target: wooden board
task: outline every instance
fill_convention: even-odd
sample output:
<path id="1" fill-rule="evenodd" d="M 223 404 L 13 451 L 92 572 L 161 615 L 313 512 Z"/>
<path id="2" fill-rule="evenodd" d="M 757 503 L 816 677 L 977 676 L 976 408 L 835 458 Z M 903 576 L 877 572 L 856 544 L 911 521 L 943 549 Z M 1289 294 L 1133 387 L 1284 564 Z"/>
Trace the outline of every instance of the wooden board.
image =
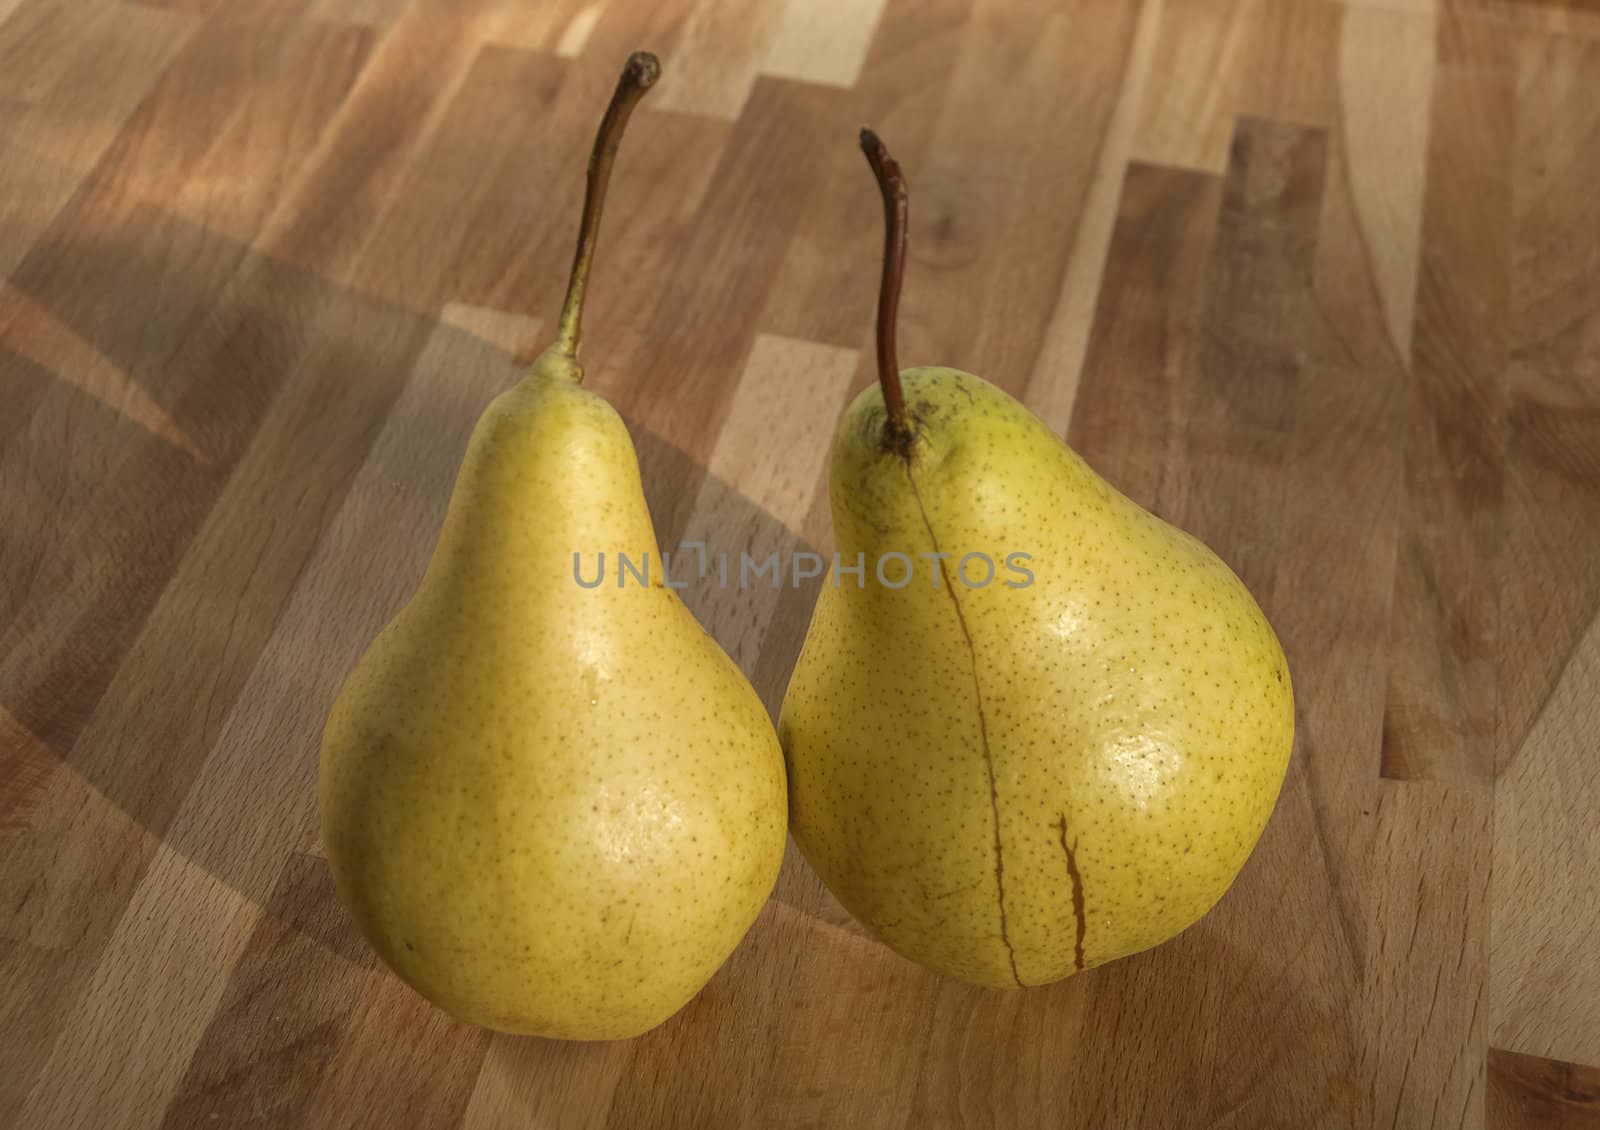
<path id="1" fill-rule="evenodd" d="M 0 1127 L 1161 1127 L 1520 1127 L 1600 1122 L 1600 202 L 1600 21 L 1577 0 L 552 0 L 0 0 Z M 551 326 L 564 280 L 589 137 L 621 58 L 636 46 L 660 52 L 668 74 L 639 116 L 620 163 L 587 324 L 592 382 L 629 420 L 661 535 L 765 554 L 831 550 L 825 448 L 839 410 L 870 377 L 879 211 L 853 134 L 869 121 L 892 143 L 913 184 L 913 258 L 902 315 L 901 358 L 969 367 L 1024 398 L 1120 488 L 1210 542 L 1245 578 L 1277 626 L 1297 676 L 1298 745 L 1274 819 L 1236 886 L 1209 917 L 1168 945 L 1047 988 L 1006 995 L 937 979 L 871 941 L 791 850 L 773 899 L 727 966 L 678 1017 L 632 1042 L 582 1045 L 491 1035 L 442 1017 L 378 964 L 337 903 L 315 829 L 316 740 L 339 681 L 424 568 L 470 425 Z M 776 709 L 816 589 L 765 594 L 702 586 L 685 597 Z"/>

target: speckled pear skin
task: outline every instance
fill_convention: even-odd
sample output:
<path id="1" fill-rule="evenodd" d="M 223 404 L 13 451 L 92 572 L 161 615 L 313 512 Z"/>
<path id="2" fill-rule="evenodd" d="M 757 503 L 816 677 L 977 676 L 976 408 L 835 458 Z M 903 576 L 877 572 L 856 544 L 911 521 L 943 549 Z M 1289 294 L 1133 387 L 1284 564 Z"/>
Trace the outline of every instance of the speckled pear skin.
<path id="1" fill-rule="evenodd" d="M 1264 828 L 1284 778 L 1293 736 L 1292 692 L 1285 659 L 1271 627 L 1240 580 L 1202 543 L 1156 518 L 1110 487 L 1024 406 L 980 378 L 945 368 L 916 368 L 901 375 L 916 434 L 909 461 L 883 447 L 884 401 L 876 385 L 860 394 L 843 417 L 834 442 L 830 483 L 836 547 L 848 565 L 866 553 L 866 586 L 825 584 L 783 705 L 779 729 L 789 769 L 791 832 L 807 860 L 845 907 L 899 954 L 952 977 L 999 989 L 1044 984 L 1168 940 L 1203 915 L 1227 891 Z M 879 585 L 870 566 L 881 554 L 935 552 L 949 553 L 939 592 L 932 589 L 933 562 L 919 559 L 913 584 L 898 590 Z M 988 553 L 998 571 L 986 588 L 950 587 L 949 577 L 968 553 Z M 1032 585 L 1004 566 L 1011 552 L 1031 553 Z M 976 583 L 986 572 L 975 558 L 967 571 Z M 894 583 L 904 570 L 892 562 L 884 573 Z"/>
<path id="2" fill-rule="evenodd" d="M 785 772 L 770 718 L 747 680 L 670 589 L 660 586 L 660 558 L 626 427 L 611 406 L 564 375 L 564 359 L 546 354 L 532 374 L 492 403 L 474 432 L 432 561 L 412 601 L 374 642 L 341 691 L 325 730 L 319 778 L 323 836 L 339 894 L 383 960 L 428 999 L 460 1019 L 503 1031 L 573 1039 L 623 1038 L 644 1032 L 671 1016 L 707 982 L 751 926 L 775 882 L 785 846 Z M 652 562 L 651 587 L 616 587 L 614 553 Z M 607 553 L 606 583 L 590 591 L 573 580 L 573 552 L 582 552 L 585 580 L 593 580 L 597 552 Z"/>

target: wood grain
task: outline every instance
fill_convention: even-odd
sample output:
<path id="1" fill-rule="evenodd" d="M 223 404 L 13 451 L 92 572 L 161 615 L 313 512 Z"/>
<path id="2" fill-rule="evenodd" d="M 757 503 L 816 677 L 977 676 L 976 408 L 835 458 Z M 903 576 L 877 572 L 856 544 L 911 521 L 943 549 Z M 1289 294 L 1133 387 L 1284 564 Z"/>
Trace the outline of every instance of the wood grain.
<path id="1" fill-rule="evenodd" d="M 1044 350 L 1097 172 L 1094 158 L 1114 120 L 1123 74 L 1136 43 L 1138 5 L 1085 5 L 1102 16 L 1091 20 L 1055 4 L 1014 5 L 977 2 L 953 58 L 943 111 L 928 142 L 927 159 L 907 171 L 916 194 L 912 264 L 901 308 L 899 354 L 904 364 L 940 363 L 977 373 L 1015 395 L 1025 395 Z M 1005 132 L 990 128 L 995 119 L 1008 123 Z"/>
<path id="2" fill-rule="evenodd" d="M 1595 815 L 1600 798 L 1590 763 L 1600 726 L 1600 705 L 1591 691 L 1600 679 L 1600 624 L 1598 620 L 1578 647 L 1518 756 L 1502 774 L 1495 796 L 1493 862 L 1496 884 L 1491 929 L 1491 999 L 1495 1002 L 1494 1041 L 1499 1047 L 1577 1063 L 1600 1063 L 1600 962 L 1594 961 L 1592 939 L 1600 934 L 1600 877 L 1583 863 L 1600 851 Z"/>
<path id="3" fill-rule="evenodd" d="M 757 6 L 721 0 L 0 0 L 0 1125 L 24 1127 L 882 1127 L 1181 1126 L 1516 1127 L 1600 1125 L 1600 836 L 1595 835 L 1600 676 L 1600 16 L 1577 0 L 770 0 Z M 935 978 L 874 942 L 791 849 L 773 898 L 731 960 L 676 1018 L 633 1042 L 574 1044 L 490 1035 L 435 1012 L 381 966 L 340 907 L 321 850 L 314 791 L 317 736 L 339 681 L 422 573 L 473 421 L 541 344 L 562 292 L 593 122 L 623 54 L 639 46 L 661 52 L 668 74 L 637 119 L 618 170 L 586 328 L 589 380 L 629 421 L 663 548 L 705 541 L 712 569 L 684 598 L 776 710 L 822 578 L 773 592 L 715 585 L 716 553 L 832 554 L 825 454 L 841 405 L 869 380 L 880 214 L 853 133 L 870 122 L 892 145 L 911 182 L 912 261 L 902 314 L 901 357 L 971 369 L 1023 398 L 1119 488 L 1214 546 L 1259 597 L 1285 644 L 1297 688 L 1297 752 L 1261 845 L 1219 908 L 1170 944 L 1045 989 L 995 994 Z"/>
<path id="4" fill-rule="evenodd" d="M 848 88 L 856 85 L 885 0 L 784 0 L 782 18 L 761 66 L 764 74 Z"/>
<path id="5" fill-rule="evenodd" d="M 1552 1130 L 1590 1130 L 1600 1124 L 1600 1072 L 1574 1064 L 1493 1050 L 1489 1062 L 1490 1090 L 1488 1108 L 1488 1125 L 1494 1130 L 1520 1130 L 1543 1126 Z"/>
<path id="6" fill-rule="evenodd" d="M 1089 340 L 1095 323 L 1094 312 L 1119 209 L 1119 202 L 1151 76 L 1163 9 L 1155 0 L 1141 6 L 1115 104 L 1108 117 L 1054 310 L 1050 315 L 1029 382 L 1021 397 L 1056 433 L 1065 433 L 1070 423 Z"/>
<path id="7" fill-rule="evenodd" d="M 1428 14 L 1400 14 L 1359 6 L 1346 11 L 1342 23 L 1338 75 L 1342 152 L 1357 223 L 1385 314 L 1386 324 L 1395 352 L 1403 359 L 1409 355 L 1428 133 L 1430 97 L 1434 76 L 1435 19 Z"/>
<path id="8" fill-rule="evenodd" d="M 1227 167 L 1229 145 L 1254 34 L 1262 25 L 1257 9 L 1266 6 L 1259 0 L 1183 0 L 1164 5 L 1152 74 L 1151 90 L 1144 102 L 1132 157 L 1150 163 L 1220 173 Z"/>
<path id="9" fill-rule="evenodd" d="M 1374 1057 L 1407 1065 L 1399 1079 L 1377 1078 L 1376 1108 L 1406 1125 L 1478 1124 L 1485 1116 L 1485 1064 L 1489 1015 L 1487 922 L 1497 704 L 1492 661 L 1500 616 L 1495 579 L 1502 538 L 1503 399 L 1509 271 L 1510 182 L 1506 172 L 1514 83 L 1513 56 L 1501 37 L 1447 17 L 1440 26 L 1413 330 L 1413 371 L 1404 405 L 1404 445 L 1389 627 L 1388 674 L 1369 865 L 1374 892 L 1371 953 L 1391 957 L 1369 968 L 1366 989 Z"/>

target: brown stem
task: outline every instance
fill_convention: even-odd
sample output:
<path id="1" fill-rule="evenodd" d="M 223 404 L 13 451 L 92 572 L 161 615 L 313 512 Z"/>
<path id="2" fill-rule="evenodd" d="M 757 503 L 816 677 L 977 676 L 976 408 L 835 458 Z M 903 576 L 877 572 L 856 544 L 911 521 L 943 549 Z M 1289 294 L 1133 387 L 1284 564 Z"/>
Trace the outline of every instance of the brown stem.
<path id="1" fill-rule="evenodd" d="M 597 131 L 588 166 L 585 197 L 577 247 L 570 275 L 568 288 L 559 323 L 555 348 L 573 361 L 577 362 L 581 335 L 581 321 L 587 282 L 598 236 L 598 231 L 613 163 L 628 119 L 642 96 L 660 77 L 660 64 L 655 55 L 642 51 L 630 55 Z"/>
<path id="2" fill-rule="evenodd" d="M 871 129 L 863 128 L 860 134 L 860 144 L 879 185 L 884 205 L 885 238 L 877 317 L 876 339 L 879 381 L 886 409 L 885 440 L 888 446 L 903 456 L 909 452 L 913 433 L 905 402 L 896 354 L 896 321 L 906 259 L 908 223 L 908 199 L 906 182 L 899 165 L 890 155 L 881 139 Z"/>

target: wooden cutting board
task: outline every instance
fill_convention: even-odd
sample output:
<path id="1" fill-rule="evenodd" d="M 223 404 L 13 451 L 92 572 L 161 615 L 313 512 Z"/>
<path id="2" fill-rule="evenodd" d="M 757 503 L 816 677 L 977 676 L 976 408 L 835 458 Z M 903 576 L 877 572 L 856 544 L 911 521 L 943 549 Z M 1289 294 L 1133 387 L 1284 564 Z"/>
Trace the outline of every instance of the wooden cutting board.
<path id="1" fill-rule="evenodd" d="M 1586 4 L 1494 0 L 780 0 L 0 0 L 0 1127 L 762 1127 L 1574 1126 L 1600 1123 L 1600 620 L 1600 15 Z M 1042 990 L 989 993 L 934 978 L 865 937 L 792 851 L 770 905 L 722 973 L 671 1023 L 628 1043 L 582 1045 L 503 1037 L 451 1023 L 379 966 L 336 902 L 317 840 L 314 786 L 319 727 L 341 678 L 423 569 L 471 422 L 551 330 L 570 253 L 588 142 L 618 66 L 635 46 L 659 51 L 668 73 L 637 119 L 618 169 L 586 327 L 591 381 L 629 420 L 664 543 L 697 539 L 738 552 L 832 552 L 823 467 L 832 423 L 868 380 L 881 214 L 854 132 L 869 121 L 888 138 L 912 182 L 913 259 L 901 316 L 901 358 L 973 369 L 1022 398 L 1132 497 L 1207 540 L 1249 583 L 1283 637 L 1299 697 L 1299 742 L 1275 816 L 1241 879 L 1215 912 L 1171 944 Z M 700 587 L 685 596 L 775 708 L 816 593 Z"/>

